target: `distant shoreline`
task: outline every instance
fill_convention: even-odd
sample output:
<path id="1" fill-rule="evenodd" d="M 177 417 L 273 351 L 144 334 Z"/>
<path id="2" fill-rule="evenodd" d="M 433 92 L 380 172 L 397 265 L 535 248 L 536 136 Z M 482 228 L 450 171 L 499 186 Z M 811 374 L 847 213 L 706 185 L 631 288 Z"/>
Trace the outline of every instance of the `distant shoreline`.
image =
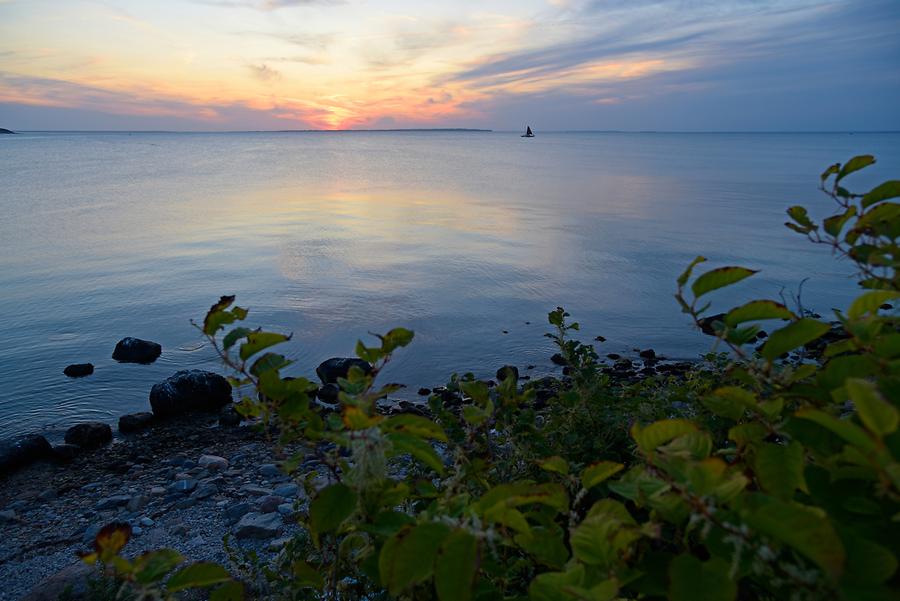
<path id="1" fill-rule="evenodd" d="M 62 130 L 58 129 L 46 130 L 18 130 L 9 133 L 24 134 L 204 134 L 285 134 L 300 133 L 323 134 L 374 133 L 487 133 L 520 134 L 521 130 L 503 130 L 472 128 L 395 128 L 391 129 L 340 129 L 336 130 L 316 129 L 250 130 L 134 130 Z M 669 135 L 845 135 L 900 134 L 900 130 L 857 130 L 835 131 L 729 131 L 623 130 L 551 130 L 537 130 L 537 134 L 618 134 L 635 135 L 646 134 Z"/>

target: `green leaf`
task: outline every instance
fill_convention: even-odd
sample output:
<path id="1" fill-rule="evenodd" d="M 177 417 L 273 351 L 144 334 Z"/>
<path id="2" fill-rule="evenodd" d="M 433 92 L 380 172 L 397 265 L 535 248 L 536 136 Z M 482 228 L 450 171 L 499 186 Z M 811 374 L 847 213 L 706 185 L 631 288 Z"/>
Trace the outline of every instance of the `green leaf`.
<path id="1" fill-rule="evenodd" d="M 622 504 L 611 499 L 604 499 L 594 504 L 586 517 L 571 533 L 570 542 L 575 557 L 582 563 L 610 568 L 641 535 L 633 518 Z"/>
<path id="2" fill-rule="evenodd" d="M 817 339 L 829 331 L 830 327 L 827 323 L 808 318 L 803 318 L 771 333 L 767 341 L 760 351 L 761 355 L 770 362 L 787 352 Z"/>
<path id="3" fill-rule="evenodd" d="M 729 386 L 718 388 L 709 395 L 701 399 L 702 404 L 708 409 L 717 415 L 736 421 L 740 419 L 748 408 L 752 408 L 756 407 L 756 398 L 752 393 L 746 390 L 736 387 Z"/>
<path id="4" fill-rule="evenodd" d="M 222 585 L 212 592 L 209 598 L 209 601 L 244 601 L 244 587 L 242 583 L 235 581 L 230 581 Z"/>
<path id="5" fill-rule="evenodd" d="M 820 410 L 807 408 L 808 409 L 802 409 L 795 414 L 798 418 L 810 420 L 824 427 L 840 437 L 847 442 L 863 451 L 870 452 L 874 450 L 876 445 L 863 429 L 846 419 L 839 419 Z"/>
<path id="6" fill-rule="evenodd" d="M 382 337 L 383 348 L 384 352 L 389 353 L 397 348 L 406 346 L 411 343 L 414 337 L 414 332 L 405 328 L 394 328 Z"/>
<path id="7" fill-rule="evenodd" d="M 692 291 L 695 297 L 698 298 L 714 290 L 734 284 L 758 272 L 758 271 L 736 266 L 728 266 L 715 269 L 707 272 L 698 277 L 692 284 Z"/>
<path id="8" fill-rule="evenodd" d="M 341 524 L 354 512 L 357 504 L 357 496 L 355 492 L 344 484 L 336 483 L 322 489 L 310 505 L 310 526 L 315 533 L 322 533 L 338 529 Z"/>
<path id="9" fill-rule="evenodd" d="M 218 564 L 210 562 L 197 562 L 181 570 L 175 574 L 167 581 L 166 586 L 170 592 L 174 592 L 190 588 L 203 588 L 232 580 L 225 568 Z"/>
<path id="10" fill-rule="evenodd" d="M 530 482 L 517 481 L 498 485 L 486 492 L 473 506 L 476 511 L 482 513 L 492 508 L 498 504 L 503 504 L 508 507 L 516 507 L 536 503 L 552 507 L 561 512 L 569 510 L 568 497 L 565 488 L 556 483 L 535 484 Z"/>
<path id="11" fill-rule="evenodd" d="M 847 314 L 849 318 L 854 320 L 862 317 L 869 313 L 875 314 L 881 305 L 889 301 L 900 297 L 900 291 L 884 290 L 877 290 L 864 293 L 855 299 L 848 309 Z"/>
<path id="12" fill-rule="evenodd" d="M 438 551 L 435 567 L 434 581 L 438 599 L 442 601 L 467 601 L 471 598 L 479 561 L 479 544 L 476 538 L 464 530 L 456 530 L 446 538 Z"/>
<path id="13" fill-rule="evenodd" d="M 184 561 L 184 557 L 174 550 L 170 549 L 163 549 L 143 554 L 135 560 L 134 568 L 136 582 L 143 584 L 151 584 L 159 581 L 179 564 Z"/>
<path id="14" fill-rule="evenodd" d="M 677 282 L 679 287 L 683 287 L 689 279 L 695 266 L 707 260 L 704 256 L 697 256 L 689 265 L 682 274 L 678 277 Z"/>
<path id="15" fill-rule="evenodd" d="M 896 197 L 900 197 L 900 180 L 891 180 L 879 185 L 863 196 L 861 203 L 862 207 L 866 208 L 878 202 Z"/>
<path id="16" fill-rule="evenodd" d="M 808 231 L 814 228 L 814 223 L 809 219 L 807 209 L 801 206 L 792 206 L 787 211 L 788 215 L 800 226 L 803 231 Z"/>
<path id="17" fill-rule="evenodd" d="M 267 371 L 281 369 L 293 363 L 282 355 L 269 352 L 270 353 L 265 353 L 254 362 L 250 369 L 251 374 L 258 376 Z"/>
<path id="18" fill-rule="evenodd" d="M 229 349 L 239 340 L 245 337 L 254 331 L 245 327 L 238 327 L 231 330 L 223 339 L 223 346 L 225 350 Z"/>
<path id="19" fill-rule="evenodd" d="M 827 168 L 821 175 L 820 178 L 823 182 L 830 176 L 838 173 L 840 169 L 841 165 L 840 163 L 835 163 Z"/>
<path id="20" fill-rule="evenodd" d="M 724 560 L 716 556 L 705 562 L 692 555 L 685 554 L 674 558 L 670 564 L 669 573 L 670 580 L 668 596 L 669 601 L 732 601 L 737 598 L 737 585 L 729 576 L 730 565 Z"/>
<path id="21" fill-rule="evenodd" d="M 381 429 L 385 432 L 403 433 L 422 438 L 426 438 L 438 440 L 442 442 L 446 442 L 447 438 L 441 426 L 427 418 L 421 416 L 410 414 L 401 414 L 392 417 L 381 423 Z"/>
<path id="22" fill-rule="evenodd" d="M 898 427 L 898 409 L 884 399 L 874 384 L 866 380 L 855 378 L 849 378 L 845 383 L 849 397 L 853 402 L 860 418 L 869 431 L 879 436 L 883 436 L 893 433 Z"/>
<path id="23" fill-rule="evenodd" d="M 444 469 L 443 461 L 431 445 L 426 441 L 415 436 L 403 433 L 392 433 L 385 435 L 392 447 L 392 455 L 396 455 L 409 454 L 423 463 L 442 476 Z"/>
<path id="24" fill-rule="evenodd" d="M 828 576 L 839 577 L 843 569 L 845 558 L 844 546 L 828 519 L 821 512 L 792 503 L 785 502 L 756 493 L 745 496 L 745 503 L 741 510 L 741 516 L 752 529 L 773 539 L 788 545 L 818 565 Z"/>
<path id="25" fill-rule="evenodd" d="M 838 173 L 835 182 L 838 182 L 848 175 L 866 167 L 876 162 L 874 156 L 870 155 L 860 155 L 855 157 L 854 157 L 845 163 Z"/>
<path id="26" fill-rule="evenodd" d="M 791 500 L 796 489 L 807 490 L 804 474 L 804 451 L 802 446 L 795 441 L 787 445 L 768 443 L 761 445 L 757 450 L 754 467 L 758 481 L 764 490 L 783 500 Z"/>
<path id="27" fill-rule="evenodd" d="M 615 462 L 607 461 L 600 461 L 585 468 L 581 477 L 582 484 L 585 489 L 589 489 L 603 482 L 623 469 L 624 465 Z"/>
<path id="28" fill-rule="evenodd" d="M 415 526 L 403 528 L 385 542 L 379 556 L 379 570 L 382 582 L 393 596 L 397 596 L 409 587 L 427 579 L 433 574 L 435 560 L 438 550 L 450 532 L 449 527 L 441 523 L 426 523 Z"/>
<path id="29" fill-rule="evenodd" d="M 239 354 L 241 359 L 245 360 L 262 350 L 290 339 L 290 337 L 282 334 L 268 332 L 256 331 L 246 335 L 247 341 L 241 345 Z"/>
<path id="30" fill-rule="evenodd" d="M 584 565 L 575 565 L 565 572 L 546 572 L 538 575 L 530 582 L 528 593 L 530 601 L 558 601 L 573 597 L 565 593 L 565 589 L 581 585 L 585 577 Z"/>
<path id="31" fill-rule="evenodd" d="M 757 321 L 774 319 L 789 320 L 797 318 L 795 314 L 782 304 L 769 300 L 755 300 L 733 309 L 728 312 L 724 317 L 724 321 L 728 326 L 733 327 L 749 321 Z"/>
<path id="32" fill-rule="evenodd" d="M 641 450 L 648 455 L 652 455 L 656 448 L 682 435 L 696 431 L 696 426 L 688 420 L 678 419 L 669 419 L 654 422 L 644 428 L 637 422 L 631 427 L 631 435 Z"/>
<path id="33" fill-rule="evenodd" d="M 203 332 L 208 335 L 213 335 L 226 324 L 233 323 L 236 317 L 233 313 L 224 311 L 235 301 L 235 295 L 229 296 L 222 296 L 218 302 L 212 305 L 204 319 Z"/>
<path id="34" fill-rule="evenodd" d="M 538 462 L 539 467 L 546 471 L 567 475 L 569 472 L 569 466 L 565 459 L 559 456 L 554 456 L 542 460 Z"/>

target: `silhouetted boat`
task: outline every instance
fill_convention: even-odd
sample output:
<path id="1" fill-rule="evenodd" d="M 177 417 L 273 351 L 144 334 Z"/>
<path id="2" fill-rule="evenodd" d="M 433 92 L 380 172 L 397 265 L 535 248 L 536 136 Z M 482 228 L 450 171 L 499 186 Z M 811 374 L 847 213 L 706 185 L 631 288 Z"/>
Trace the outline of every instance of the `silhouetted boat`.
<path id="1" fill-rule="evenodd" d="M 521 136 L 521 137 L 525 137 L 529 138 L 531 137 L 535 137 L 535 136 L 530 127 L 531 126 L 527 126 L 526 129 L 526 133 Z"/>

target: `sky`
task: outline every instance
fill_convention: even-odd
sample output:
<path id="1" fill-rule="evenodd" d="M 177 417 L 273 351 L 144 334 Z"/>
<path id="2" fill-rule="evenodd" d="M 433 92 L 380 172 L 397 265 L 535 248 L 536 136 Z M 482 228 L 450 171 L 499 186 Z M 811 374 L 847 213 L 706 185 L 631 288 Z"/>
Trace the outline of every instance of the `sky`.
<path id="1" fill-rule="evenodd" d="M 193 131 L 468 127 L 518 130 L 530 123 L 535 130 L 778 131 L 900 131 L 900 0 L 0 0 L 0 127 L 23 130 L 184 130 Z"/>

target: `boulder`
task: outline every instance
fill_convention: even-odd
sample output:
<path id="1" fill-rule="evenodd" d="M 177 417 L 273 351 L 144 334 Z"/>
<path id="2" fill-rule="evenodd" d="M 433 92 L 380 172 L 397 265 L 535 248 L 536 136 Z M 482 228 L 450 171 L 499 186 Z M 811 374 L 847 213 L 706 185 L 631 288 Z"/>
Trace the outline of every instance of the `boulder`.
<path id="1" fill-rule="evenodd" d="M 54 458 L 58 461 L 65 463 L 71 462 L 83 450 L 77 445 L 65 443 L 63 443 L 53 446 L 52 450 Z"/>
<path id="2" fill-rule="evenodd" d="M 198 460 L 198 465 L 211 471 L 224 470 L 228 468 L 229 464 L 228 460 L 222 457 L 213 455 L 201 455 Z"/>
<path id="3" fill-rule="evenodd" d="M 551 357 L 551 362 L 557 365 L 563 366 L 567 365 L 567 362 L 563 355 L 559 353 L 554 353 Z"/>
<path id="4" fill-rule="evenodd" d="M 235 528 L 235 534 L 237 538 L 247 538 L 260 539 L 273 538 L 280 532 L 283 522 L 280 514 L 276 512 L 272 513 L 263 513 L 251 512 L 243 516 L 237 524 Z"/>
<path id="5" fill-rule="evenodd" d="M 498 381 L 504 381 L 507 377 L 511 377 L 513 381 L 518 381 L 519 377 L 519 372 L 517 367 L 510 365 L 506 365 L 497 370 L 496 375 Z"/>
<path id="6" fill-rule="evenodd" d="M 234 427 L 239 426 L 243 418 L 235 409 L 234 405 L 231 405 L 224 408 L 220 414 L 218 422 L 221 427 Z"/>
<path id="7" fill-rule="evenodd" d="M 326 384 L 317 391 L 318 399 L 324 403 L 329 404 L 338 404 L 338 397 L 340 390 L 337 384 Z"/>
<path id="8" fill-rule="evenodd" d="M 151 425 L 154 419 L 153 413 L 149 412 L 141 412 L 137 413 L 124 415 L 119 418 L 118 425 L 119 431 L 123 433 L 133 433 L 144 429 Z"/>
<path id="9" fill-rule="evenodd" d="M 69 444 L 73 444 L 86 449 L 92 449 L 101 447 L 112 440 L 112 430 L 109 425 L 101 422 L 87 422 L 74 425 L 66 431 L 65 438 L 65 442 Z"/>
<path id="10" fill-rule="evenodd" d="M 46 437 L 34 434 L 17 437 L 6 441 L 0 441 L 0 475 L 5 474 L 38 460 L 51 458 L 52 454 L 52 449 Z"/>
<path id="11" fill-rule="evenodd" d="M 231 386 L 225 378 L 215 373 L 199 370 L 182 370 L 152 387 L 149 399 L 154 415 L 158 417 L 169 417 L 195 411 L 214 411 L 232 402 Z"/>
<path id="12" fill-rule="evenodd" d="M 126 337 L 119 341 L 116 346 L 113 353 L 112 358 L 120 362 L 148 364 L 153 362 L 161 355 L 162 349 L 160 344 L 153 342 L 130 337 Z"/>
<path id="13" fill-rule="evenodd" d="M 94 366 L 90 363 L 85 363 L 83 364 L 73 364 L 66 367 L 63 372 L 66 376 L 74 378 L 83 377 L 90 375 L 94 372 Z"/>
<path id="14" fill-rule="evenodd" d="M 372 372 L 372 366 L 367 362 L 357 358 L 343 358 L 335 357 L 322 362 L 316 369 L 317 375 L 324 384 L 336 384 L 339 378 L 346 378 L 351 367 L 355 366 L 360 368 L 364 373 L 369 374 Z"/>
<path id="15" fill-rule="evenodd" d="M 63 598 L 72 601 L 90 601 L 91 597 L 90 590 L 90 581 L 100 576 L 95 568 L 79 561 L 37 584 L 21 601 L 56 601 Z"/>

